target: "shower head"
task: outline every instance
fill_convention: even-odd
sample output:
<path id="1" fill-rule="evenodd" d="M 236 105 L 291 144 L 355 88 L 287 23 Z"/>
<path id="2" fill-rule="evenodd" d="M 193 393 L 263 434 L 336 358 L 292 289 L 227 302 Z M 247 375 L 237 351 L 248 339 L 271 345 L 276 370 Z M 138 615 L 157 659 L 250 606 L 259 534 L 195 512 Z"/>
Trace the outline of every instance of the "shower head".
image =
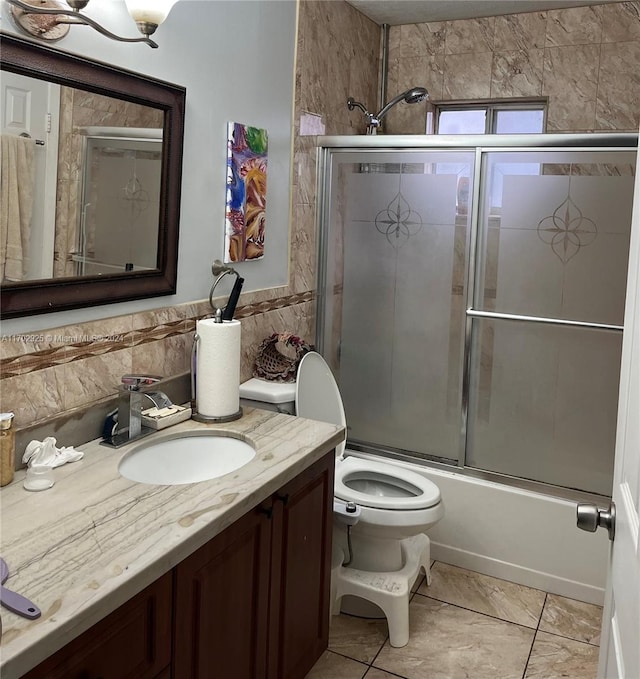
<path id="1" fill-rule="evenodd" d="M 407 104 L 419 103 L 427 98 L 428 98 L 428 91 L 424 88 L 420 87 L 416 87 L 411 89 L 404 93 L 404 99 Z"/>
<path id="2" fill-rule="evenodd" d="M 428 98 L 428 91 L 422 87 L 414 87 L 398 95 L 385 105 L 375 117 L 379 123 L 389 110 L 399 102 L 404 101 L 409 104 L 412 104 L 421 102 Z"/>
<path id="3" fill-rule="evenodd" d="M 353 97 L 349 97 L 347 101 L 348 108 L 351 112 L 355 108 L 359 108 L 367 118 L 367 134 L 371 135 L 375 135 L 383 117 L 387 114 L 389 110 L 399 102 L 404 101 L 409 104 L 419 103 L 428 98 L 428 91 L 422 87 L 413 87 L 398 95 L 385 105 L 380 112 L 374 115 L 367 110 L 363 104 L 354 100 Z"/>

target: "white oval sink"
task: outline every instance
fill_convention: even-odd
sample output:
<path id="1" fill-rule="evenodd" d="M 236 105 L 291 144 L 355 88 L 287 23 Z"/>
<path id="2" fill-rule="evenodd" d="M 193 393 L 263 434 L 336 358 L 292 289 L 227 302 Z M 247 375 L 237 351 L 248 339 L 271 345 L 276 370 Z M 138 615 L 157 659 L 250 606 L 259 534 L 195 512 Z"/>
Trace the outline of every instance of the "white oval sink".
<path id="1" fill-rule="evenodd" d="M 159 439 L 149 438 L 124 455 L 118 466 L 119 473 L 128 479 L 142 483 L 164 485 L 175 485 L 199 482 L 223 476 L 244 466 L 255 457 L 256 451 L 249 443 L 234 437 L 206 432 L 184 432 L 174 436 L 168 435 Z"/>

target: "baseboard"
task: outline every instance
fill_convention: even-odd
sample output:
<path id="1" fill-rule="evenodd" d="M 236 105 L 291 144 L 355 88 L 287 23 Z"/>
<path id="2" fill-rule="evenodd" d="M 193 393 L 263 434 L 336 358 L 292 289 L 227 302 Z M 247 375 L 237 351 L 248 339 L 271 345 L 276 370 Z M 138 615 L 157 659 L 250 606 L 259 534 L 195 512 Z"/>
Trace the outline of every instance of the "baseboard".
<path id="1" fill-rule="evenodd" d="M 604 589 L 592 586 L 521 566 L 431 541 L 431 558 L 435 560 L 491 576 L 581 601 L 598 605 L 603 605 L 604 597 Z"/>

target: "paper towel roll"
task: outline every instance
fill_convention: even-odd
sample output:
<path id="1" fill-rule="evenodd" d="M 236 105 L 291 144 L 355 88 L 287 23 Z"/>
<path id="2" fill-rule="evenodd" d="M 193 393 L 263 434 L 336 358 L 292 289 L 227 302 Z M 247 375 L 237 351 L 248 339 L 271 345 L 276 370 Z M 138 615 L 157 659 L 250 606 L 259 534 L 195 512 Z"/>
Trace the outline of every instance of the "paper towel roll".
<path id="1" fill-rule="evenodd" d="M 236 414 L 239 410 L 240 359 L 241 337 L 241 323 L 237 320 L 216 323 L 214 319 L 197 320 L 196 331 L 199 338 L 197 350 L 196 394 L 197 409 L 199 414 L 208 417 L 226 417 Z"/>

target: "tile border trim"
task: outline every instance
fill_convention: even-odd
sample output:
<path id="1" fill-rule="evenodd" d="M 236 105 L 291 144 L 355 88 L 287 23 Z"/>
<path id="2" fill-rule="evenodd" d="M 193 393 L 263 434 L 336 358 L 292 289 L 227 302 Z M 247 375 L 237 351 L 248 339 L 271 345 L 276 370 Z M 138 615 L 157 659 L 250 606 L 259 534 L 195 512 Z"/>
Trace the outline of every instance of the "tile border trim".
<path id="1" fill-rule="evenodd" d="M 196 321 L 203 318 L 209 318 L 211 314 L 193 316 L 183 319 L 161 323 L 157 325 L 133 330 L 93 340 L 82 341 L 35 351 L 11 357 L 0 359 L 0 380 L 18 376 L 88 358 L 169 338 L 194 332 Z M 239 320 L 256 316 L 272 311 L 312 301 L 315 299 L 315 291 L 308 292 L 279 297 L 238 307 L 234 317 Z"/>

